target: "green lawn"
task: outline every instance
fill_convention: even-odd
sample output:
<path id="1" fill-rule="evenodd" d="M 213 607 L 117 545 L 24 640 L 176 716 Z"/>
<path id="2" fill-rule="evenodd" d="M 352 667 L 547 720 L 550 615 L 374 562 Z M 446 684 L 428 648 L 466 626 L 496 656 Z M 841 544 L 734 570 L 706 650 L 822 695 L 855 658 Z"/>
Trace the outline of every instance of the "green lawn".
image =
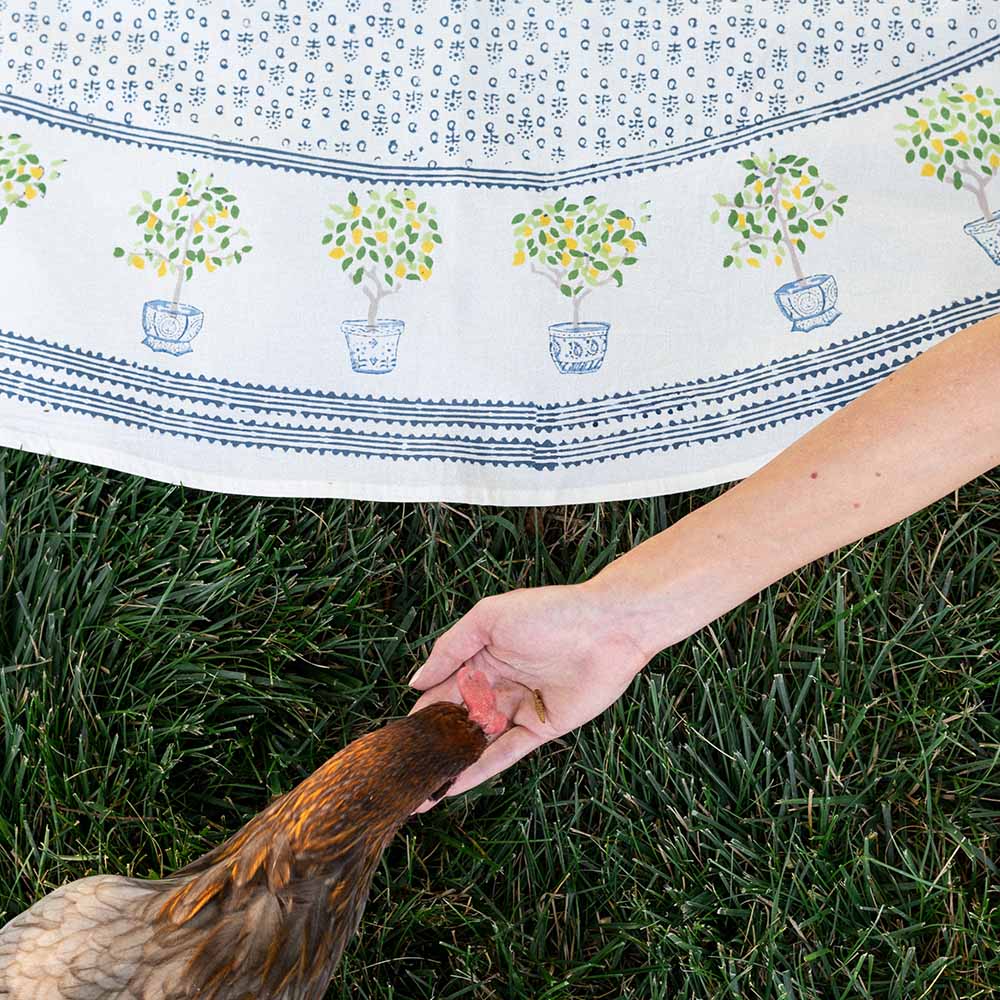
<path id="1" fill-rule="evenodd" d="M 1000 997 L 1000 487 L 986 476 L 905 523 L 787 579 L 656 660 L 615 709 L 486 787 L 409 823 L 385 858 L 362 928 L 329 995 L 335 998 L 569 998 L 860 997 Z M 412 703 L 404 682 L 438 633 L 480 596 L 517 586 L 579 580 L 716 494 L 716 489 L 647 501 L 539 510 L 224 498 L 4 451 L 0 465 L 2 655 L 0 659 L 0 923 L 63 881 L 102 871 L 157 877 L 200 854 L 358 734 Z"/>

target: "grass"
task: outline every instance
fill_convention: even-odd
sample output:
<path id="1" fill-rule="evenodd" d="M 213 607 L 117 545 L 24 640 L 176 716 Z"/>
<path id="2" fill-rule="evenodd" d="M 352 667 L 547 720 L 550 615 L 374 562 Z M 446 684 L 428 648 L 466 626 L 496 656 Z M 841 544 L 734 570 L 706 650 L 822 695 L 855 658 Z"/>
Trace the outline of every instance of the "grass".
<path id="1" fill-rule="evenodd" d="M 385 857 L 362 929 L 329 993 L 331 998 L 693 998 L 964 998 L 1000 996 L 1000 489 L 986 476 L 900 525 L 804 569 L 660 656 L 611 711 L 488 786 L 410 823 Z M 5 451 L 0 462 L 0 714 L 0 923 L 63 881 L 102 871 L 157 877 L 202 853 L 349 740 L 412 702 L 404 682 L 438 633 L 480 596 L 518 586 L 579 580 L 715 494 L 716 490 L 643 501 L 537 511 L 222 497 L 142 481 L 128 476 Z"/>

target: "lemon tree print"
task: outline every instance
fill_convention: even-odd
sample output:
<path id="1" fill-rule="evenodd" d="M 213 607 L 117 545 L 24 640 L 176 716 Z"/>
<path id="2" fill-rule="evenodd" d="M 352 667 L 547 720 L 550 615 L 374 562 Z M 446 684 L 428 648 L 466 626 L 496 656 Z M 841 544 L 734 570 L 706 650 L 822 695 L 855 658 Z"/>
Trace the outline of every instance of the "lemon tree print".
<path id="1" fill-rule="evenodd" d="M 0 137 L 0 225 L 6 222 L 12 209 L 28 207 L 47 195 L 49 184 L 60 176 L 58 168 L 66 161 L 53 159 L 47 167 L 29 145 L 18 133 Z"/>
<path id="2" fill-rule="evenodd" d="M 344 204 L 331 204 L 324 220 L 326 231 L 322 239 L 328 255 L 351 284 L 358 287 L 367 301 L 367 316 L 363 319 L 347 319 L 340 324 L 347 343 L 352 370 L 365 374 L 386 374 L 396 367 L 399 341 L 404 329 L 404 321 L 380 316 L 380 310 L 385 300 L 406 288 L 428 281 L 432 276 L 435 250 L 443 243 L 434 208 L 410 188 L 368 192 L 362 197 L 352 190 Z"/>
<path id="3" fill-rule="evenodd" d="M 237 264 L 251 251 L 247 231 L 239 225 L 240 211 L 236 196 L 216 182 L 213 174 L 200 175 L 196 169 L 176 172 L 176 185 L 165 196 L 155 197 L 148 191 L 141 192 L 141 203 L 132 206 L 128 212 L 138 230 L 131 248 L 115 246 L 113 255 L 139 271 L 151 271 L 157 277 L 173 283 L 170 299 L 153 299 L 144 304 L 142 318 L 145 345 L 156 351 L 180 355 L 192 351 L 191 342 L 201 331 L 204 321 L 203 311 L 180 301 L 185 284 L 199 274 L 209 274 L 221 268 Z"/>
<path id="4" fill-rule="evenodd" d="M 975 198 L 982 217 L 966 224 L 963 230 L 978 243 L 995 264 L 1000 265 L 1000 211 L 991 208 L 988 191 L 1000 168 L 1000 100 L 990 88 L 980 86 L 972 90 L 959 82 L 933 96 L 921 99 L 916 107 L 906 107 L 907 120 L 895 128 L 902 133 L 895 141 L 905 150 L 905 162 L 919 167 L 921 176 L 946 184 L 959 191 L 968 190 Z"/>
<path id="5" fill-rule="evenodd" d="M 775 297 L 779 307 L 795 331 L 809 331 L 832 323 L 842 314 L 837 310 L 838 286 L 833 276 L 825 273 L 807 275 L 801 263 L 810 242 L 823 240 L 834 220 L 844 216 L 847 195 L 837 195 L 834 185 L 823 179 L 818 168 L 807 157 L 790 154 L 778 158 L 773 150 L 766 156 L 754 155 L 738 162 L 745 172 L 742 189 L 730 197 L 721 193 L 714 196 L 717 207 L 711 214 L 712 223 L 723 221 L 738 237 L 723 260 L 723 267 L 759 269 L 768 262 L 778 267 L 789 266 L 795 276 L 776 290 Z"/>
<path id="6" fill-rule="evenodd" d="M 583 321 L 581 317 L 583 302 L 596 290 L 610 284 L 622 287 L 625 270 L 638 262 L 639 247 L 646 247 L 646 237 L 639 227 L 650 219 L 645 202 L 638 217 L 621 208 L 613 208 L 591 195 L 577 202 L 564 197 L 515 215 L 511 221 L 514 244 L 513 266 L 523 267 L 547 281 L 570 303 L 572 321 L 553 323 L 548 327 L 550 356 L 562 374 L 579 374 L 599 370 L 606 356 L 610 323 L 603 321 Z"/>

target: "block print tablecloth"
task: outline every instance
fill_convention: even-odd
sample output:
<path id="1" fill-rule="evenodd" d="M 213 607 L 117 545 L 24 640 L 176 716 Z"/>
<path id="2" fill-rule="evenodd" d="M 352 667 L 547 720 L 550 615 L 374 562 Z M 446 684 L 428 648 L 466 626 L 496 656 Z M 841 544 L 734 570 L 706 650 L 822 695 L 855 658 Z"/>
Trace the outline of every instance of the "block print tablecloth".
<path id="1" fill-rule="evenodd" d="M 1000 309 L 1000 28 L 1000 3 L 975 0 L 658 0 L 0 0 L 0 443 L 213 489 L 252 493 L 539 504 L 645 495 L 731 480 L 747 473 L 919 351 Z"/>

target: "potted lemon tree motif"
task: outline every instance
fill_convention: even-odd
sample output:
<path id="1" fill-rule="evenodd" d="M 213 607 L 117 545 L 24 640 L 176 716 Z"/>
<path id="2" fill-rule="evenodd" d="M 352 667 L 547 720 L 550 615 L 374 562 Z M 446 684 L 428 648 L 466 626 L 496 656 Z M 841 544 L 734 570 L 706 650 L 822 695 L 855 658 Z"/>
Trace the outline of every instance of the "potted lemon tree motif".
<path id="1" fill-rule="evenodd" d="M 47 167 L 18 133 L 0 137 L 0 225 L 6 222 L 11 208 L 27 208 L 38 198 L 47 196 L 48 184 L 60 177 L 58 168 L 66 161 L 54 159 Z"/>
<path id="2" fill-rule="evenodd" d="M 155 351 L 181 355 L 192 351 L 191 342 L 201 331 L 204 321 L 204 311 L 180 301 L 185 284 L 199 272 L 211 273 L 223 267 L 239 264 L 251 250 L 247 231 L 239 226 L 240 211 L 235 195 L 215 181 L 213 173 L 201 177 L 196 169 L 176 172 L 176 185 L 165 196 L 155 197 L 148 191 L 141 192 L 141 203 L 131 207 L 129 213 L 139 231 L 131 249 L 115 246 L 113 254 L 138 270 L 152 270 L 160 278 L 173 279 L 171 298 L 149 300 L 143 305 L 142 322 L 145 345 Z"/>
<path id="3" fill-rule="evenodd" d="M 433 273 L 435 251 L 443 242 L 433 207 L 410 188 L 385 191 L 367 191 L 362 198 L 352 190 L 344 204 L 331 204 L 323 223 L 327 231 L 321 239 L 329 257 L 354 286 L 358 286 L 368 301 L 366 318 L 345 320 L 340 324 L 347 343 L 352 370 L 364 374 L 384 374 L 395 370 L 399 340 L 404 330 L 403 320 L 381 317 L 379 313 L 384 301 L 410 285 L 428 281 Z"/>
<path id="4" fill-rule="evenodd" d="M 991 209 L 987 192 L 1000 169 L 1000 98 L 989 88 L 980 86 L 972 90 L 958 82 L 934 95 L 922 98 L 916 107 L 906 107 L 907 121 L 895 127 L 902 134 L 895 141 L 904 149 L 906 162 L 919 166 L 921 175 L 972 193 L 982 215 L 964 226 L 964 231 L 977 242 L 995 264 L 1000 265 L 1000 210 Z"/>
<path id="5" fill-rule="evenodd" d="M 779 158 L 773 150 L 766 157 L 755 155 L 738 162 L 745 172 L 742 189 L 732 196 L 717 193 L 714 197 L 717 207 L 711 214 L 712 222 L 723 221 L 739 237 L 723 260 L 723 267 L 759 269 L 768 258 L 779 268 L 788 261 L 795 278 L 776 289 L 775 298 L 784 316 L 792 321 L 792 331 L 809 331 L 832 323 L 842 314 L 837 310 L 838 288 L 835 278 L 828 273 L 806 274 L 801 261 L 809 241 L 824 239 L 832 222 L 845 214 L 846 195 L 836 195 L 834 186 L 821 178 L 819 169 L 805 157 L 789 154 Z"/>
<path id="6" fill-rule="evenodd" d="M 611 283 L 621 288 L 624 279 L 623 270 L 638 263 L 638 246 L 646 247 L 646 237 L 639 227 L 650 219 L 649 214 L 631 215 L 621 208 L 612 208 L 592 194 L 576 202 L 565 197 L 515 215 L 511 220 L 514 242 L 513 266 L 524 266 L 550 283 L 570 302 L 573 320 L 551 324 L 548 328 L 550 357 L 562 374 L 580 374 L 599 370 L 606 356 L 610 323 L 603 321 L 582 321 L 581 306 L 594 290 Z M 643 212 L 649 203 L 642 203 Z"/>

